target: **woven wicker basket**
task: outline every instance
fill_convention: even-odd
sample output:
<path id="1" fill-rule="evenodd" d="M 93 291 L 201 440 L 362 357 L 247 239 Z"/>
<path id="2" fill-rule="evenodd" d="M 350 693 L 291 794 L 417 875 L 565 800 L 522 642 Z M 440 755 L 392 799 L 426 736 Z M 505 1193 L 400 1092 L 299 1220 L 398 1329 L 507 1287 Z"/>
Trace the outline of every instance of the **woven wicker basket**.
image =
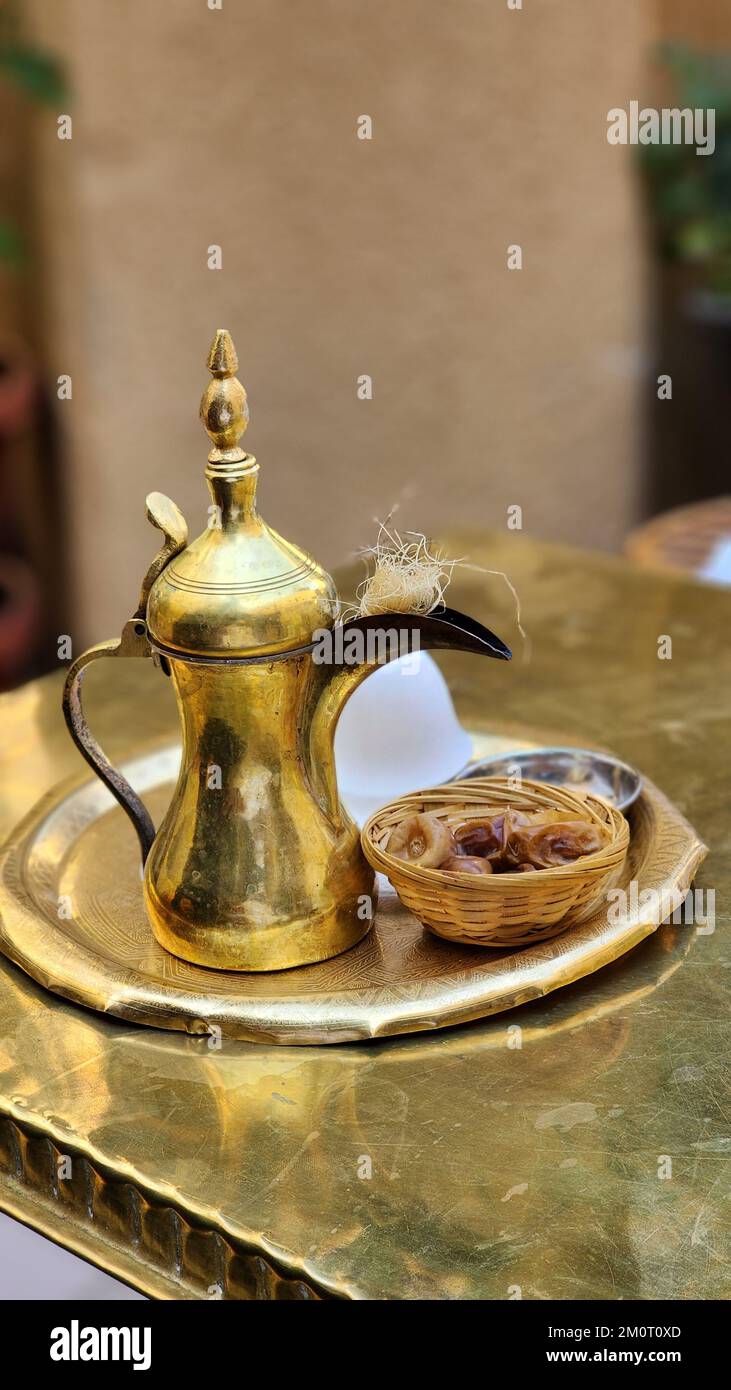
<path id="1" fill-rule="evenodd" d="M 602 798 L 592 795 L 581 796 L 543 783 L 523 781 L 520 791 L 500 778 L 476 778 L 410 794 L 379 809 L 364 825 L 361 838 L 364 854 L 373 868 L 386 875 L 404 904 L 434 933 L 451 941 L 502 949 L 527 945 L 551 937 L 590 917 L 621 874 L 629 843 L 629 827 L 624 815 Z M 408 816 L 424 812 L 437 816 L 451 827 L 508 808 L 531 810 L 558 810 L 607 828 L 610 838 L 602 849 L 567 865 L 538 871 L 475 876 L 416 866 L 387 853 L 391 829 Z"/>

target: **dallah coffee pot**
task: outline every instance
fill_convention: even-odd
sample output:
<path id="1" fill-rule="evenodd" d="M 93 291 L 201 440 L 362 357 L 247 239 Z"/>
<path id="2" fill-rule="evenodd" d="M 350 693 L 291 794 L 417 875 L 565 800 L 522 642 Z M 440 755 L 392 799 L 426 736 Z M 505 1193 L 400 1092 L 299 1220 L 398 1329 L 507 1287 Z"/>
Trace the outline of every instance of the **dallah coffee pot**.
<path id="1" fill-rule="evenodd" d="M 213 444 L 205 473 L 210 494 L 209 524 L 198 538 L 188 543 L 186 522 L 175 504 L 157 492 L 147 498 L 147 516 L 165 538 L 143 581 L 139 601 L 120 638 L 88 649 L 69 669 L 64 692 L 64 716 L 77 747 L 132 820 L 143 852 L 145 905 L 155 938 L 174 955 L 204 966 L 243 971 L 271 971 L 324 960 L 355 944 L 369 930 L 375 878 L 361 851 L 358 830 L 339 802 L 332 743 L 339 714 L 353 689 L 383 661 L 420 647 L 457 649 L 509 660 L 510 652 L 496 636 L 476 622 L 446 607 L 425 616 L 389 612 L 341 623 L 334 581 L 315 561 L 268 526 L 255 510 L 259 464 L 239 446 L 248 422 L 246 393 L 235 375 L 238 363 L 229 333 L 219 329 L 207 360 L 212 379 L 201 402 L 201 417 Z M 152 657 L 175 690 L 182 727 L 182 757 L 177 785 L 158 831 L 133 788 L 109 763 L 86 723 L 80 700 L 84 668 L 101 657 Z"/>

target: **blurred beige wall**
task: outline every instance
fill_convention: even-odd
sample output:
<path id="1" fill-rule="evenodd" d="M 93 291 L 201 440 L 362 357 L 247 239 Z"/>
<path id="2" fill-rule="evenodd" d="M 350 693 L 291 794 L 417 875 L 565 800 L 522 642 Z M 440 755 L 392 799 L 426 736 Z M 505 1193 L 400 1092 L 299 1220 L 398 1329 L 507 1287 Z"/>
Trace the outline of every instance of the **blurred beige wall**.
<path id="1" fill-rule="evenodd" d="M 73 400 L 58 407 L 67 443 L 67 482 L 74 551 L 75 621 L 68 626 L 79 641 L 106 637 L 126 618 L 156 541 L 144 518 L 144 495 L 156 487 L 180 503 L 195 533 L 205 525 L 205 441 L 196 417 L 212 330 L 227 325 L 235 336 L 253 415 L 246 443 L 262 464 L 260 500 L 267 519 L 333 567 L 374 536 L 373 520 L 400 501 L 399 524 L 432 532 L 448 524 L 503 528 L 509 504 L 522 505 L 525 533 L 615 548 L 636 518 L 644 376 L 645 307 L 638 194 L 630 152 L 606 144 L 606 111 L 639 95 L 641 63 L 655 28 L 654 6 L 619 0 L 611 5 L 526 0 L 521 12 L 495 0 L 224 0 L 220 12 L 197 0 L 152 6 L 148 0 L 30 0 L 35 34 L 65 56 L 73 89 L 73 141 L 59 142 L 51 114 L 39 122 L 38 146 L 47 364 L 51 374 L 72 373 Z M 356 377 L 373 376 L 373 401 L 356 399 Z M 217 242 L 223 249 L 223 270 L 207 269 L 207 247 Z M 507 270 L 506 247 L 523 246 L 524 269 Z M 355 138 L 360 114 L 373 117 L 373 141 Z"/>

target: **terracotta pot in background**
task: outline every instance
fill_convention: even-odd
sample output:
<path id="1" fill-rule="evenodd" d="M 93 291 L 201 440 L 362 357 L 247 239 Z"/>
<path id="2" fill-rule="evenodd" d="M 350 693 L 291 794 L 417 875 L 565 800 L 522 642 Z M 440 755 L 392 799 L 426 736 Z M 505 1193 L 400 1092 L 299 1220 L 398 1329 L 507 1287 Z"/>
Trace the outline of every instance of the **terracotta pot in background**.
<path id="1" fill-rule="evenodd" d="M 22 340 L 13 335 L 1 335 L 0 340 L 0 688 L 6 688 L 36 674 L 47 621 L 44 600 L 44 567 L 49 550 L 48 531 L 52 492 L 38 470 L 48 468 L 40 443 L 42 393 L 32 354 Z"/>
<path id="2" fill-rule="evenodd" d="M 43 613 L 40 582 L 27 562 L 14 556 L 0 555 L 0 689 L 7 689 L 23 677 L 31 667 L 36 653 L 42 628 Z"/>
<path id="3" fill-rule="evenodd" d="M 11 438 L 30 429 L 33 424 L 38 392 L 38 379 L 31 357 L 21 340 L 11 337 L 0 339 L 0 438 Z"/>

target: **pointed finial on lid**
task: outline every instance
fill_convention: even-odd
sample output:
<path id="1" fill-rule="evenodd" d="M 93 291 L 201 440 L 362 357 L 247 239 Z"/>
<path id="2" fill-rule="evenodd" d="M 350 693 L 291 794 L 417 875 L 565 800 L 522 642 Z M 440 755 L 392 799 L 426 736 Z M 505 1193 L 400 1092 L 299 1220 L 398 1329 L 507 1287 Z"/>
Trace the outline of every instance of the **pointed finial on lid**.
<path id="1" fill-rule="evenodd" d="M 219 328 L 213 340 L 206 364 L 213 377 L 201 399 L 200 417 L 214 446 L 208 457 L 210 462 L 232 463 L 244 460 L 248 456 L 238 443 L 248 427 L 249 415 L 246 391 L 235 375 L 238 368 L 238 358 L 232 338 L 227 330 Z"/>

